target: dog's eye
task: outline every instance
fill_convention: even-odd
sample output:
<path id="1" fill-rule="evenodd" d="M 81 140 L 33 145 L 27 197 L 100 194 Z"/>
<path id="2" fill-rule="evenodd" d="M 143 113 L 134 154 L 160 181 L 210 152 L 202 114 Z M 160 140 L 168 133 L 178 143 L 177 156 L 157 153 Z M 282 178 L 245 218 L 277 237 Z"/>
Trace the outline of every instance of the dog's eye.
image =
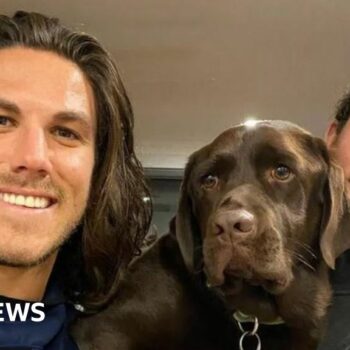
<path id="1" fill-rule="evenodd" d="M 280 181 L 284 181 L 289 179 L 291 175 L 292 174 L 290 168 L 284 165 L 278 165 L 276 168 L 272 169 L 272 177 Z"/>
<path id="2" fill-rule="evenodd" d="M 209 174 L 209 175 L 204 176 L 201 180 L 201 186 L 206 189 L 211 189 L 217 186 L 217 185 L 219 181 L 218 177 L 214 175 Z"/>

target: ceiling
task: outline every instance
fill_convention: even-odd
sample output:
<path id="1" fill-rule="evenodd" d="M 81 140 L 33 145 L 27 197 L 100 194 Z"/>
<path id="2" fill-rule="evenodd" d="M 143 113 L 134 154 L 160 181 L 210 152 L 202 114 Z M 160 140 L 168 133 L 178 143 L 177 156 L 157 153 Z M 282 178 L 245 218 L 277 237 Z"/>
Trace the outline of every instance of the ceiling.
<path id="1" fill-rule="evenodd" d="M 137 152 L 145 167 L 182 168 L 190 153 L 208 142 L 224 129 L 251 117 L 266 119 L 286 119 L 297 123 L 318 135 L 322 136 L 340 96 L 347 90 L 350 80 L 350 2 L 346 0 L 331 1 L 327 0 L 217 0 L 141 0 L 59 0 L 0 0 L 0 5 L 4 14 L 11 14 L 18 9 L 37 11 L 60 18 L 66 25 L 94 35 L 111 51 L 117 61 L 135 110 Z"/>

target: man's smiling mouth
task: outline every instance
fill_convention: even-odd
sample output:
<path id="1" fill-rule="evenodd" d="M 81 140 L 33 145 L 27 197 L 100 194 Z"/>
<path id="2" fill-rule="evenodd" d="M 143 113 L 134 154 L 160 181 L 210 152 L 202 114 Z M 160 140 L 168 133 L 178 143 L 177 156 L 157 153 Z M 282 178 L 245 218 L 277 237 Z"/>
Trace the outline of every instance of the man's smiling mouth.
<path id="1" fill-rule="evenodd" d="M 51 200 L 48 198 L 36 196 L 28 196 L 11 193 L 0 192 L 0 201 L 1 201 L 17 206 L 30 208 L 43 209 L 47 208 L 52 204 L 53 204 Z"/>

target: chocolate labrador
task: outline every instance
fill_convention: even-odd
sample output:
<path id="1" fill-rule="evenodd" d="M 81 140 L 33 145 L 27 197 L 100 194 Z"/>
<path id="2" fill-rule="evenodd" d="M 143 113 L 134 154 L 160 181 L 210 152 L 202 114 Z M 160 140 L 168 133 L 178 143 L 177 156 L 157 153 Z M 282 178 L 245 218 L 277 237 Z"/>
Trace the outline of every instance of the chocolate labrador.
<path id="1" fill-rule="evenodd" d="M 225 131 L 212 142 L 192 155 L 186 167 L 177 215 L 170 226 L 170 234 L 163 236 L 144 254 L 132 264 L 114 300 L 107 309 L 94 316 L 79 319 L 73 333 L 81 349 L 122 350 L 256 350 L 315 350 L 326 326 L 327 309 L 331 299 L 331 290 L 328 278 L 328 269 L 334 267 L 336 257 L 350 247 L 350 222 L 342 172 L 331 160 L 324 142 L 291 123 L 278 121 L 262 121 L 253 126 L 243 124 Z"/>

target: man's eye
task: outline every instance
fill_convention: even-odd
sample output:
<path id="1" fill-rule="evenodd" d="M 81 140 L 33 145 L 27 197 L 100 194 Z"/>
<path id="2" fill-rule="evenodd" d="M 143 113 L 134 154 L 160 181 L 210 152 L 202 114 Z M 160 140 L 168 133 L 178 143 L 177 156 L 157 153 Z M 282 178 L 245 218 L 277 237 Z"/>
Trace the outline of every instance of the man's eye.
<path id="1" fill-rule="evenodd" d="M 79 139 L 79 135 L 71 130 L 66 128 L 58 128 L 55 130 L 55 134 L 60 137 L 67 138 L 65 139 L 77 140 Z"/>
<path id="2" fill-rule="evenodd" d="M 1 116 L 0 117 L 0 126 L 11 126 L 13 123 L 9 117 Z"/>

